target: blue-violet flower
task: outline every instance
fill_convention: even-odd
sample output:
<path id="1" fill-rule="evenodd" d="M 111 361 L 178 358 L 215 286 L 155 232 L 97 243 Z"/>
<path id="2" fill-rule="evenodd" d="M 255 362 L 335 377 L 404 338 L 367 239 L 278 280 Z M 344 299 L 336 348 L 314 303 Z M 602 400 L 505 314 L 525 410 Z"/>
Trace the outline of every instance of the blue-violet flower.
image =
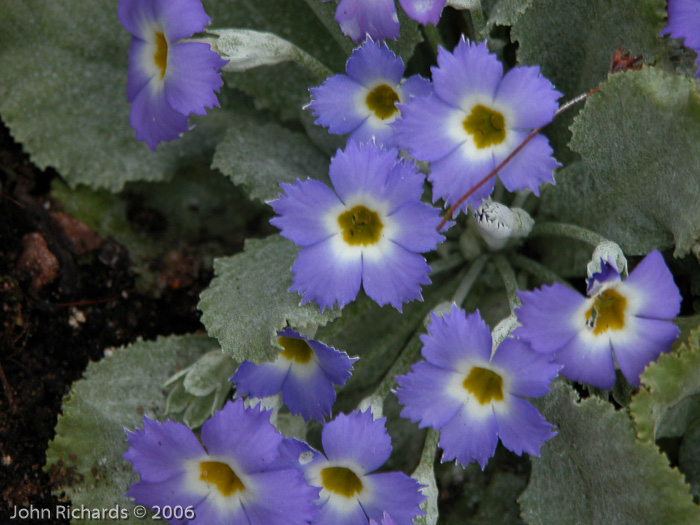
<path id="1" fill-rule="evenodd" d="M 616 380 L 614 356 L 624 376 L 630 384 L 638 386 L 640 374 L 648 363 L 657 359 L 660 353 L 669 351 L 680 330 L 669 320 L 679 314 L 681 297 L 660 252 L 652 251 L 637 266 L 625 281 L 621 281 L 617 268 L 609 261 L 602 261 L 602 269 L 588 280 L 588 298 L 558 283 L 530 292 L 517 292 L 523 304 L 517 311 L 518 320 L 522 325 L 512 333 L 529 343 L 535 351 L 542 353 L 555 353 L 554 361 L 563 365 L 561 374 L 569 379 L 604 389 L 612 388 Z"/>
<path id="2" fill-rule="evenodd" d="M 329 414 L 336 397 L 334 384 L 342 386 L 351 375 L 352 363 L 358 358 L 349 358 L 345 352 L 341 352 L 318 341 L 311 340 L 290 328 L 278 332 L 278 343 L 283 349 L 274 362 L 257 365 L 245 360 L 230 380 L 236 383 L 237 396 L 251 395 L 257 397 L 266 397 L 282 392 L 282 400 L 289 408 L 292 414 L 300 414 L 306 422 L 311 418 L 322 421 L 325 415 Z"/>
<path id="3" fill-rule="evenodd" d="M 327 79 L 320 87 L 310 89 L 312 100 L 308 106 L 317 118 L 316 123 L 328 128 L 330 133 L 340 134 L 351 133 L 350 139 L 360 142 L 367 142 L 373 140 L 378 144 L 386 147 L 395 146 L 395 130 L 389 125 L 400 115 L 396 104 L 407 102 L 411 97 L 428 95 L 431 91 L 430 82 L 416 74 L 401 84 L 404 71 L 404 64 L 402 59 L 398 57 L 382 43 L 367 40 L 361 47 L 355 49 L 346 64 L 346 75 L 336 75 Z"/>
<path id="4" fill-rule="evenodd" d="M 230 402 L 203 425 L 201 431 L 201 443 L 190 429 L 183 424 L 170 421 L 160 423 L 144 417 L 143 430 L 127 431 L 129 448 L 123 457 L 132 463 L 134 471 L 140 474 L 140 481 L 134 484 L 126 495 L 137 503 L 150 507 L 191 507 L 195 518 L 183 520 L 204 524 L 229 523 L 245 525 L 301 525 L 313 520 L 316 514 L 315 502 L 319 489 L 308 486 L 298 469 L 274 467 L 283 439 L 269 421 L 270 411 L 262 411 L 256 408 L 245 408 L 242 400 Z"/>
<path id="5" fill-rule="evenodd" d="M 394 0 L 340 0 L 335 13 L 335 19 L 344 34 L 348 36 L 356 43 L 364 41 L 367 35 L 376 40 L 393 39 L 399 37 L 399 22 Z M 330 0 L 322 0 L 326 2 Z"/>
<path id="6" fill-rule="evenodd" d="M 421 298 L 421 286 L 430 283 L 428 276 L 430 269 L 421 253 L 432 250 L 444 238 L 435 230 L 440 222 L 439 210 L 420 202 L 424 180 L 413 163 L 399 160 L 397 149 L 386 150 L 371 143 L 360 144 L 350 141 L 344 151 L 339 150 L 331 160 L 329 176 L 336 192 L 316 180 L 297 181 L 294 185 L 280 184 L 285 193 L 269 203 L 277 214 L 270 222 L 282 230 L 280 234 L 302 247 L 292 269 L 294 275 L 291 290 L 302 294 L 302 303 L 314 301 L 323 309 L 337 303 L 340 308 L 355 299 L 362 285 L 367 295 L 380 305 L 390 304 L 401 311 L 403 302 Z"/>
<path id="7" fill-rule="evenodd" d="M 489 328 L 482 320 L 478 311 L 466 316 L 465 312 L 455 306 L 441 318 L 433 312 L 427 335 L 421 335 L 423 361 L 415 364 L 407 375 L 396 377 L 400 387 L 395 394 L 404 408 L 400 415 L 418 423 L 421 428 L 429 426 L 440 430 L 439 446 L 443 449 L 442 462 L 455 459 L 464 466 L 475 459 L 483 469 L 494 453 L 499 439 L 506 448 L 519 455 L 523 452 L 537 456 L 541 445 L 556 434 L 535 407 L 521 397 L 538 397 L 548 393 L 551 380 L 555 377 L 560 366 L 551 362 L 551 357 L 535 353 L 523 342 L 510 338 L 503 341 L 492 356 L 492 338 Z"/>
<path id="8" fill-rule="evenodd" d="M 668 16 L 668 26 L 662 30 L 661 35 L 667 34 L 674 38 L 683 39 L 686 47 L 695 51 L 698 55 L 696 61 L 700 66 L 700 1 L 696 0 L 668 0 L 667 4 Z M 695 75 L 700 77 L 700 69 Z"/>
<path id="9" fill-rule="evenodd" d="M 504 77 L 502 66 L 494 54 L 489 53 L 485 42 L 478 45 L 462 39 L 452 54 L 441 47 L 438 52 L 438 67 L 432 67 L 434 93 L 427 97 L 416 97 L 400 108 L 402 118 L 394 122 L 399 148 L 408 149 L 413 158 L 431 162 L 429 179 L 433 185 L 433 200 L 444 198 L 449 206 L 478 183 L 517 148 L 531 131 L 550 122 L 557 108 L 557 100 L 561 95 L 546 78 L 542 77 L 538 67 L 514 67 Z M 499 172 L 500 179 L 508 191 L 530 188 L 537 195 L 540 182 L 554 182 L 552 172 L 559 164 L 552 156 L 552 150 L 545 135 L 537 134 Z M 460 206 L 464 210 L 470 204 L 477 206 L 492 193 L 495 182 L 493 177 Z"/>
<path id="10" fill-rule="evenodd" d="M 129 54 L 129 67 L 127 83 L 127 100 L 132 103 L 130 114 L 130 124 L 136 131 L 136 139 L 145 141 L 153 151 L 160 142 L 175 139 L 188 129 L 188 114 L 205 115 L 206 109 L 220 105 L 215 94 L 223 84 L 219 70 L 227 63 L 205 43 L 179 41 L 202 31 L 210 19 L 205 13 L 200 0 L 120 0 L 117 12 L 120 22 L 132 36 Z"/>
<path id="11" fill-rule="evenodd" d="M 386 462 L 392 451 L 391 440 L 384 426 L 386 418 L 374 420 L 371 411 L 362 412 L 354 412 L 348 415 L 340 414 L 323 428 L 321 437 L 325 455 L 314 451 L 313 458 L 306 458 L 301 467 L 309 484 L 321 489 L 317 503 L 319 510 L 315 524 L 352 525 L 367 524 L 369 518 L 379 522 L 387 512 L 398 525 L 410 525 L 414 517 L 423 514 L 418 505 L 426 498 L 421 494 L 418 482 L 401 472 L 372 473 Z"/>

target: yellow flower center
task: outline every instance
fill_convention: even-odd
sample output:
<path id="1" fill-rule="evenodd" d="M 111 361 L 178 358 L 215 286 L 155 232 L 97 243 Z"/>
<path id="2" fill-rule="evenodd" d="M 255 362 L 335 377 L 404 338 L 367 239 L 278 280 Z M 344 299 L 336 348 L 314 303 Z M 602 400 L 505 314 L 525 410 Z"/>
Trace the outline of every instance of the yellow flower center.
<path id="1" fill-rule="evenodd" d="M 310 361 L 313 351 L 307 342 L 303 340 L 287 337 L 279 337 L 277 341 L 284 350 L 279 354 L 284 358 L 288 360 L 293 360 L 301 364 L 305 364 Z"/>
<path id="2" fill-rule="evenodd" d="M 503 390 L 502 392 L 503 381 L 502 377 L 496 373 L 488 369 L 479 367 L 473 367 L 463 382 L 464 389 L 474 395 L 477 400 L 481 405 L 485 405 L 493 400 L 498 401 L 503 400 Z"/>
<path id="3" fill-rule="evenodd" d="M 199 479 L 210 485 L 214 485 L 223 496 L 229 496 L 239 491 L 245 491 L 245 486 L 230 467 L 225 463 L 214 461 L 205 461 L 199 464 L 201 474 Z"/>
<path id="4" fill-rule="evenodd" d="M 165 76 L 167 64 L 168 46 L 167 42 L 162 32 L 156 32 L 155 36 L 156 40 L 156 50 L 153 57 L 156 65 L 160 70 L 161 75 L 161 79 Z"/>
<path id="5" fill-rule="evenodd" d="M 399 110 L 395 105 L 396 103 L 401 101 L 398 94 L 390 87 L 385 84 L 381 84 L 368 93 L 365 102 L 368 108 L 372 110 L 378 119 L 384 120 L 390 117 Z"/>
<path id="6" fill-rule="evenodd" d="M 496 111 L 481 105 L 477 105 L 472 108 L 471 114 L 463 121 L 463 126 L 466 132 L 473 136 L 475 145 L 480 149 L 490 146 L 502 143 L 506 138 L 505 121 L 503 115 Z"/>
<path id="7" fill-rule="evenodd" d="M 383 225 L 377 213 L 361 205 L 358 205 L 338 216 L 338 222 L 342 230 L 343 238 L 345 242 L 352 246 L 361 245 L 365 246 L 377 243 L 379 241 Z"/>
<path id="8" fill-rule="evenodd" d="M 363 492 L 363 484 L 356 474 L 347 468 L 341 467 L 326 467 L 321 472 L 321 478 L 323 487 L 332 492 L 338 494 L 347 498 L 351 498 L 354 494 Z"/>
<path id="9" fill-rule="evenodd" d="M 595 336 L 610 330 L 614 331 L 623 329 L 625 324 L 625 310 L 627 303 L 626 298 L 613 289 L 608 289 L 597 295 L 594 300 L 594 304 L 585 314 L 587 327 L 592 331 Z"/>

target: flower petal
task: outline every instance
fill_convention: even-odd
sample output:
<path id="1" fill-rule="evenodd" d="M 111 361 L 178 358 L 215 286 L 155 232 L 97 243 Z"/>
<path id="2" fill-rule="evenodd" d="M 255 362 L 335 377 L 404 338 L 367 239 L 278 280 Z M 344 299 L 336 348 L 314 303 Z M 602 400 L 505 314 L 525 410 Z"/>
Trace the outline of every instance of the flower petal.
<path id="1" fill-rule="evenodd" d="M 348 36 L 356 43 L 362 42 L 368 34 L 374 40 L 394 39 L 399 36 L 399 23 L 394 0 L 340 0 L 335 15 L 335 19 L 339 24 L 344 34 Z"/>
<path id="2" fill-rule="evenodd" d="M 359 498 L 360 504 L 370 519 L 381 520 L 385 512 L 390 514 L 394 521 L 400 525 L 411 525 L 415 517 L 424 514 L 418 505 L 427 498 L 420 491 L 420 486 L 416 480 L 401 472 L 389 472 L 372 474 L 364 477 L 362 481 L 366 486 L 367 492 L 371 494 L 371 498 L 364 499 L 365 490 Z"/>
<path id="3" fill-rule="evenodd" d="M 615 382 L 615 371 L 610 340 L 607 333 L 597 336 L 593 335 L 583 328 L 581 332 L 561 348 L 555 355 L 555 362 L 564 365 L 559 374 L 571 380 L 591 385 L 601 389 L 608 389 L 613 387 Z"/>
<path id="4" fill-rule="evenodd" d="M 136 139 L 145 141 L 150 148 L 154 151 L 158 143 L 175 139 L 188 130 L 188 117 L 178 112 L 167 102 L 164 91 L 150 83 L 146 88 L 142 89 L 133 101 L 130 112 L 130 125 L 136 130 Z"/>
<path id="5" fill-rule="evenodd" d="M 153 6 L 153 10 L 157 15 L 163 29 L 164 34 L 168 42 L 173 43 L 197 33 L 204 31 L 205 27 L 211 20 L 204 10 L 201 0 L 151 0 Z M 142 0 L 141 3 L 149 3 Z"/>
<path id="6" fill-rule="evenodd" d="M 187 42 L 171 46 L 168 52 L 166 75 L 164 79 L 166 97 L 171 106 L 181 113 L 187 115 L 191 113 L 202 115 L 206 114 L 206 108 L 218 107 L 219 103 L 216 94 L 223 84 L 219 70 L 227 63 L 219 55 L 211 50 L 208 44 L 197 42 Z"/>
<path id="7" fill-rule="evenodd" d="M 638 297 L 639 305 L 635 312 L 636 316 L 662 319 L 670 319 L 678 315 L 682 298 L 670 272 L 664 261 L 663 257 L 659 251 L 655 250 L 643 258 L 623 283 L 624 288 L 631 288 Z"/>
<path id="8" fill-rule="evenodd" d="M 517 294 L 523 305 L 515 310 L 519 321 L 523 325 L 515 329 L 512 333 L 528 342 L 536 352 L 545 353 L 556 352 L 572 340 L 585 325 L 585 320 L 577 319 L 576 315 L 583 306 L 587 299 L 577 292 L 559 283 L 555 283 L 530 292 L 518 290 Z"/>
<path id="9" fill-rule="evenodd" d="M 277 365 L 277 363 L 262 363 L 258 365 L 248 361 L 243 361 L 231 379 L 232 382 L 236 383 L 236 395 L 240 397 L 251 395 L 255 397 L 265 397 L 275 395 L 281 391 L 283 383 L 289 372 L 290 366 L 282 367 Z"/>
<path id="10" fill-rule="evenodd" d="M 368 40 L 361 46 L 353 51 L 346 64 L 346 70 L 349 77 L 367 88 L 376 83 L 376 79 L 382 79 L 392 87 L 398 85 L 402 78 L 404 71 L 404 64 L 402 59 L 398 57 L 383 43 Z"/>
<path id="11" fill-rule="evenodd" d="M 399 3 L 410 18 L 424 25 L 427 24 L 436 24 L 439 22 L 441 14 L 447 0 L 399 0 Z"/>
<path id="12" fill-rule="evenodd" d="M 462 403 L 452 396 L 446 394 L 445 386 L 449 384 L 453 379 L 456 372 L 437 367 L 430 363 L 422 361 L 413 365 L 410 372 L 406 375 L 395 377 L 400 388 L 396 390 L 395 394 L 400 404 L 404 406 L 400 416 L 409 419 L 414 422 L 419 422 L 419 427 L 423 428 L 429 426 L 437 429 L 453 418 L 462 407 Z"/>
<path id="13" fill-rule="evenodd" d="M 539 457 L 540 446 L 557 434 L 553 430 L 554 426 L 548 423 L 535 407 L 527 401 L 512 396 L 507 404 L 497 405 L 494 410 L 499 436 L 502 443 L 506 448 L 519 455 L 525 452 L 531 455 Z"/>
<path id="14" fill-rule="evenodd" d="M 450 371 L 457 370 L 459 363 L 472 358 L 487 363 L 491 355 L 492 340 L 490 330 L 477 311 L 467 316 L 464 311 L 453 304 L 450 312 L 441 317 L 432 312 L 431 317 L 431 322 L 428 326 L 428 335 L 422 335 L 421 340 L 423 344 L 422 354 L 425 359 L 432 364 Z"/>
<path id="15" fill-rule="evenodd" d="M 348 252 L 343 254 L 342 240 L 339 234 L 313 245 L 303 248 L 300 252 L 292 268 L 294 284 L 288 290 L 299 292 L 302 296 L 302 303 L 311 302 L 316 302 L 322 310 L 327 307 L 332 307 L 335 302 L 341 307 L 354 300 L 359 292 L 362 279 L 362 260 L 361 253 Z"/>
<path id="16" fill-rule="evenodd" d="M 541 75 L 539 67 L 535 66 L 530 67 L 520 66 L 514 68 L 507 72 L 501 81 L 496 92 L 495 100 L 510 108 L 512 120 L 508 122 L 508 129 L 530 130 L 544 126 L 552 121 L 558 106 L 557 100 L 562 96 L 554 87 L 550 81 Z"/>
<path id="17" fill-rule="evenodd" d="M 625 331 L 628 337 L 623 337 L 617 332 L 609 332 L 616 360 L 623 374 L 629 383 L 634 386 L 640 386 L 640 375 L 649 363 L 656 360 L 661 353 L 669 352 L 674 341 L 678 338 L 680 331 L 676 325 L 669 321 L 661 320 L 636 318 L 634 322 L 634 329 L 629 332 Z"/>
<path id="18" fill-rule="evenodd" d="M 338 134 L 345 134 L 357 129 L 361 124 L 369 118 L 370 114 L 366 104 L 361 104 L 356 101 L 366 92 L 366 88 L 354 80 L 344 75 L 336 75 L 326 79 L 320 87 L 310 88 L 311 96 L 311 101 L 306 108 L 311 109 L 316 119 L 315 123 L 328 128 L 329 133 Z"/>
<path id="19" fill-rule="evenodd" d="M 245 408 L 241 399 L 228 403 L 211 418 L 204 423 L 201 430 L 201 439 L 209 454 L 213 456 L 233 457 L 237 463 L 246 473 L 259 472 L 272 462 L 279 454 L 278 449 L 282 441 L 282 436 L 278 434 L 269 420 L 271 411 L 265 411 L 258 408 Z M 236 428 L 236 433 L 230 430 Z"/>
<path id="20" fill-rule="evenodd" d="M 280 183 L 280 185 L 286 194 L 280 194 L 278 199 L 268 202 L 278 216 L 271 219 L 270 223 L 280 229 L 282 236 L 301 246 L 310 246 L 327 239 L 335 233 L 325 224 L 324 219 L 333 208 L 338 208 L 343 205 L 333 191 L 321 182 L 310 179 L 302 182 L 298 180 L 293 184 Z"/>
<path id="21" fill-rule="evenodd" d="M 421 253 L 433 250 L 444 238 L 436 229 L 441 220 L 438 209 L 416 200 L 402 206 L 390 216 L 400 226 L 390 239 L 407 250 Z"/>
<path id="22" fill-rule="evenodd" d="M 422 300 L 421 285 L 427 285 L 431 282 L 428 276 L 431 270 L 424 257 L 416 253 L 409 251 L 395 243 L 384 243 L 381 251 L 364 252 L 362 264 L 362 282 L 365 293 L 381 306 L 389 304 L 401 312 L 403 303 L 413 300 Z"/>
<path id="23" fill-rule="evenodd" d="M 456 459 L 458 463 L 465 466 L 476 459 L 483 471 L 489 459 L 494 455 L 498 441 L 496 417 L 491 413 L 484 417 L 475 417 L 465 404 L 452 420 L 446 423 L 440 430 L 439 446 L 443 449 L 443 457 L 440 461 L 444 462 Z"/>
<path id="24" fill-rule="evenodd" d="M 263 472 L 251 475 L 259 489 L 255 498 L 246 499 L 243 503 L 245 513 L 250 521 L 250 525 L 302 525 L 313 521 L 317 513 L 314 501 L 318 496 L 319 488 L 310 486 L 306 483 L 302 472 L 295 470 L 280 470 L 276 471 Z"/>
<path id="25" fill-rule="evenodd" d="M 436 93 L 441 99 L 455 108 L 468 109 L 462 106 L 466 97 L 475 94 L 483 97 L 492 102 L 494 98 L 503 74 L 503 69 L 495 54 L 490 53 L 486 45 L 486 41 L 476 44 L 462 39 L 451 53 L 443 48 L 438 48 L 438 67 L 431 68 L 434 88 Z"/>
<path id="26" fill-rule="evenodd" d="M 491 362 L 509 372 L 509 390 L 511 394 L 528 397 L 540 397 L 549 392 L 551 382 L 557 375 L 561 367 L 552 361 L 553 355 L 544 355 L 536 353 L 525 343 L 516 339 L 508 338 L 500 344 L 492 358 Z"/>
<path id="27" fill-rule="evenodd" d="M 384 425 L 387 418 L 374 419 L 370 410 L 362 412 L 353 412 L 347 415 L 340 413 L 335 419 L 324 426 L 322 433 L 323 450 L 330 462 L 351 461 L 359 465 L 363 470 L 363 474 L 371 472 L 380 467 L 389 457 L 392 451 L 391 440 Z"/>
<path id="28" fill-rule="evenodd" d="M 557 167 L 561 166 L 552 156 L 553 151 L 545 135 L 537 134 L 504 166 L 499 171 L 498 176 L 507 190 L 512 191 L 529 188 L 535 195 L 539 195 L 539 185 L 546 182 L 554 184 L 553 172 Z M 523 142 L 527 136 L 527 132 L 509 130 L 508 133 L 513 135 L 513 144 L 517 146 Z M 495 155 L 495 165 L 499 165 L 508 155 L 510 151 Z"/>

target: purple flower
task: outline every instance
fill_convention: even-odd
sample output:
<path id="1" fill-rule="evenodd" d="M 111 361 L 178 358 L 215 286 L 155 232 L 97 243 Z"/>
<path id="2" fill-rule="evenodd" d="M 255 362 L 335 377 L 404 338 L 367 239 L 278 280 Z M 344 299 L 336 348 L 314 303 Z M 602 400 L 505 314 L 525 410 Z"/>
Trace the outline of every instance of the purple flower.
<path id="1" fill-rule="evenodd" d="M 369 525 L 397 525 L 397 522 L 390 517 L 387 513 L 384 513 L 381 522 L 376 521 L 370 518 Z"/>
<path id="2" fill-rule="evenodd" d="M 697 0 L 668 0 L 667 4 L 668 16 L 668 25 L 661 33 L 662 35 L 667 34 L 674 38 L 683 39 L 686 47 L 695 51 L 699 55 L 696 60 L 700 65 L 700 2 Z M 700 77 L 700 70 L 695 74 Z"/>
<path id="3" fill-rule="evenodd" d="M 415 364 L 407 375 L 396 377 L 400 387 L 395 394 L 404 408 L 400 415 L 418 423 L 421 428 L 429 426 L 440 430 L 440 446 L 443 450 L 442 462 L 455 459 L 464 466 L 475 459 L 483 469 L 494 452 L 499 439 L 506 448 L 519 455 L 524 452 L 538 457 L 541 444 L 555 435 L 552 431 L 554 427 L 545 421 L 536 408 L 521 397 L 539 397 L 548 392 L 550 382 L 557 374 L 559 366 L 550 362 L 550 357 L 537 354 L 522 342 L 510 338 L 503 341 L 492 357 L 492 338 L 488 327 L 482 320 L 478 311 L 466 317 L 464 311 L 453 305 L 452 310 L 440 318 L 433 312 L 427 335 L 421 335 L 423 361 Z"/>
<path id="4" fill-rule="evenodd" d="M 317 118 L 316 123 L 329 128 L 330 133 L 340 134 L 351 133 L 350 139 L 360 142 L 373 141 L 386 147 L 395 146 L 395 130 L 389 125 L 400 115 L 396 103 L 406 102 L 413 96 L 428 95 L 431 91 L 430 82 L 416 74 L 401 84 L 404 71 L 404 62 L 383 44 L 369 40 L 360 47 L 354 50 L 346 65 L 347 75 L 336 75 L 327 79 L 320 87 L 311 88 L 312 100 L 308 106 Z"/>
<path id="5" fill-rule="evenodd" d="M 623 374 L 629 383 L 636 386 L 640 385 L 639 376 L 647 364 L 657 359 L 660 353 L 669 351 L 680 330 L 669 320 L 679 314 L 681 297 L 661 254 L 654 250 L 640 262 L 625 281 L 621 281 L 619 274 L 612 264 L 604 262 L 601 272 L 593 275 L 588 284 L 588 298 L 560 284 L 555 284 L 530 292 L 517 292 L 523 303 L 517 312 L 518 320 L 522 325 L 512 333 L 529 343 L 535 351 L 542 353 L 555 353 L 555 362 L 564 365 L 561 374 L 571 380 L 589 384 L 602 389 L 609 389 L 614 385 L 616 376 L 613 354 Z"/>
<path id="6" fill-rule="evenodd" d="M 275 395 L 281 391 L 283 402 L 289 407 L 292 414 L 299 414 L 307 421 L 312 418 L 322 421 L 325 415 L 329 414 L 336 397 L 334 384 L 342 386 L 351 375 L 352 364 L 358 358 L 349 358 L 345 352 L 340 352 L 320 342 L 308 339 L 290 328 L 278 332 L 278 343 L 283 349 L 275 361 L 258 365 L 245 361 L 241 364 L 231 380 L 237 384 L 237 396 L 251 395 L 261 397 Z"/>
<path id="7" fill-rule="evenodd" d="M 393 524 L 410 525 L 414 517 L 423 514 L 418 505 L 426 498 L 420 492 L 420 486 L 417 481 L 400 472 L 372 473 L 386 462 L 392 451 L 391 440 L 384 426 L 386 418 L 374 420 L 370 411 L 352 413 L 348 415 L 341 414 L 324 426 L 321 437 L 325 455 L 316 452 L 311 458 L 305 451 L 306 456 L 299 462 L 309 484 L 321 489 L 317 503 L 319 510 L 315 524 L 352 525 L 366 523 L 368 519 L 380 521 L 386 513 L 392 516 Z"/>
<path id="8" fill-rule="evenodd" d="M 399 21 L 394 0 L 340 0 L 335 15 L 335 19 L 339 24 L 343 33 L 348 36 L 356 43 L 360 43 L 368 36 L 374 40 L 396 39 L 399 35 Z M 437 24 L 447 0 L 398 0 L 409 17 L 423 24 Z"/>
<path id="9" fill-rule="evenodd" d="M 390 304 L 400 311 L 403 303 L 413 299 L 421 299 L 421 285 L 429 284 L 429 267 L 420 253 L 432 250 L 444 238 L 435 230 L 440 221 L 439 211 L 419 201 L 423 190 L 423 178 L 412 163 L 399 160 L 395 149 L 386 150 L 370 143 L 360 144 L 350 141 L 344 151 L 339 150 L 330 163 L 330 176 L 335 192 L 320 182 L 312 180 L 280 185 L 286 193 L 270 203 L 277 215 L 270 222 L 282 230 L 280 234 L 302 247 L 292 269 L 294 275 L 291 290 L 302 294 L 302 304 L 314 301 L 323 309 L 338 303 L 339 308 L 355 299 L 362 285 L 367 295 L 380 305 Z"/>
<path id="10" fill-rule="evenodd" d="M 402 117 L 393 124 L 397 130 L 397 141 L 401 149 L 408 149 L 414 158 L 431 162 L 429 179 L 433 185 L 433 200 L 445 199 L 448 205 L 455 202 L 489 173 L 518 147 L 531 131 L 550 122 L 557 108 L 557 99 L 561 96 L 547 79 L 541 76 L 538 67 L 514 67 L 504 77 L 502 66 L 494 54 L 490 54 L 485 43 L 477 44 L 462 40 L 452 53 L 440 48 L 438 54 L 438 67 L 432 67 L 434 93 L 427 97 L 416 97 L 400 108 Z M 540 182 L 554 182 L 552 172 L 559 165 L 552 156 L 552 150 L 545 135 L 537 134 L 498 174 L 508 191 L 529 188 L 537 195 Z M 470 203 L 476 206 L 493 191 L 495 181 L 493 177 L 462 204 L 463 211 Z"/>
<path id="11" fill-rule="evenodd" d="M 120 0 L 117 12 L 120 22 L 132 36 L 129 54 L 129 70 L 127 84 L 127 100 L 132 103 L 130 114 L 130 124 L 136 131 L 136 139 L 145 141 L 153 151 L 159 142 L 175 139 L 188 129 L 188 114 L 205 115 L 206 109 L 220 105 L 215 94 L 223 84 L 219 70 L 226 62 L 205 43 L 185 42 L 179 41 L 202 31 L 210 19 L 205 13 L 200 0 Z"/>
<path id="12" fill-rule="evenodd" d="M 399 22 L 395 6 L 394 0 L 340 0 L 335 13 L 335 19 L 340 26 L 343 33 L 348 36 L 356 43 L 364 41 L 367 35 L 376 40 L 393 39 L 399 37 Z"/>
<path id="13" fill-rule="evenodd" d="M 319 490 L 307 485 L 302 474 L 297 469 L 274 467 L 283 438 L 269 422 L 270 412 L 251 408 L 245 409 L 242 400 L 229 403 L 202 426 L 200 442 L 191 430 L 183 424 L 170 421 L 160 423 L 144 417 L 143 430 L 127 431 L 129 448 L 123 457 L 132 463 L 135 472 L 140 473 L 140 481 L 134 484 L 126 495 L 138 503 L 148 507 L 179 506 L 184 508 L 191 507 L 194 515 L 177 523 L 232 523 L 244 525 L 304 524 L 314 519 L 316 512 L 314 502 Z"/>
<path id="14" fill-rule="evenodd" d="M 400 4 L 409 17 L 422 24 L 438 24 L 443 9 L 446 3 L 446 0 L 399 0 Z"/>

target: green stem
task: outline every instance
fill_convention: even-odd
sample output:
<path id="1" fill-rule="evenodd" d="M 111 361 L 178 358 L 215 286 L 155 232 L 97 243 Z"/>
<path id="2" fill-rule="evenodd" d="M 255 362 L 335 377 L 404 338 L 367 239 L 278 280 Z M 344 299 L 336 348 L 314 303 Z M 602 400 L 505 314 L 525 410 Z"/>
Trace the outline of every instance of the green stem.
<path id="1" fill-rule="evenodd" d="M 567 237 L 576 240 L 581 241 L 595 247 L 604 242 L 609 242 L 609 240 L 597 233 L 576 225 L 553 222 L 541 222 L 534 225 L 529 237 L 531 238 L 550 235 Z"/>
<path id="2" fill-rule="evenodd" d="M 430 428 L 426 434 L 424 445 L 419 464 L 410 476 L 415 479 L 420 483 L 425 486 L 421 491 L 427 498 L 421 505 L 421 510 L 425 511 L 425 515 L 417 517 L 414 523 L 419 525 L 433 523 L 438 515 L 438 491 L 435 476 L 434 467 L 439 437 L 439 431 Z"/>
<path id="3" fill-rule="evenodd" d="M 521 306 L 521 302 L 516 294 L 517 284 L 515 273 L 512 267 L 506 258 L 502 255 L 495 255 L 494 262 L 502 278 L 508 298 L 511 314 L 514 313 L 515 308 Z"/>
<path id="4" fill-rule="evenodd" d="M 475 2 L 473 7 L 469 9 L 470 16 L 472 23 L 474 31 L 475 40 L 479 42 L 486 38 L 487 34 L 486 22 L 484 16 L 482 6 L 480 1 Z"/>
<path id="5" fill-rule="evenodd" d="M 395 377 L 404 373 L 413 362 L 416 355 L 421 347 L 421 342 L 417 333 L 416 333 L 403 349 L 398 357 L 381 381 L 372 394 L 363 399 L 358 406 L 358 409 L 362 411 L 369 407 L 372 411 L 375 417 L 381 417 L 382 411 L 383 401 L 386 396 L 395 386 Z"/>
<path id="6" fill-rule="evenodd" d="M 434 54 L 437 55 L 438 46 L 444 47 L 442 39 L 436 26 L 432 24 L 426 24 L 423 28 L 426 37 L 429 43 Z"/>
<path id="7" fill-rule="evenodd" d="M 464 262 L 464 258 L 460 255 L 451 255 L 444 258 L 438 259 L 430 263 L 431 272 L 430 275 L 434 276 L 439 274 L 453 269 L 459 266 Z"/>
<path id="8" fill-rule="evenodd" d="M 472 263 L 468 271 L 460 283 L 451 300 L 459 306 L 461 306 L 466 298 L 477 279 L 483 270 L 488 258 L 487 254 L 481 254 Z"/>
<path id="9" fill-rule="evenodd" d="M 519 254 L 510 254 L 510 261 L 516 268 L 521 269 L 528 273 L 545 284 L 550 284 L 555 282 L 560 283 L 568 287 L 573 289 L 572 285 L 558 274 L 549 268 L 530 258 Z"/>
<path id="10" fill-rule="evenodd" d="M 333 75 L 333 71 L 321 62 L 305 51 L 297 47 L 296 48 L 293 54 L 294 60 L 303 66 L 321 81 Z"/>

